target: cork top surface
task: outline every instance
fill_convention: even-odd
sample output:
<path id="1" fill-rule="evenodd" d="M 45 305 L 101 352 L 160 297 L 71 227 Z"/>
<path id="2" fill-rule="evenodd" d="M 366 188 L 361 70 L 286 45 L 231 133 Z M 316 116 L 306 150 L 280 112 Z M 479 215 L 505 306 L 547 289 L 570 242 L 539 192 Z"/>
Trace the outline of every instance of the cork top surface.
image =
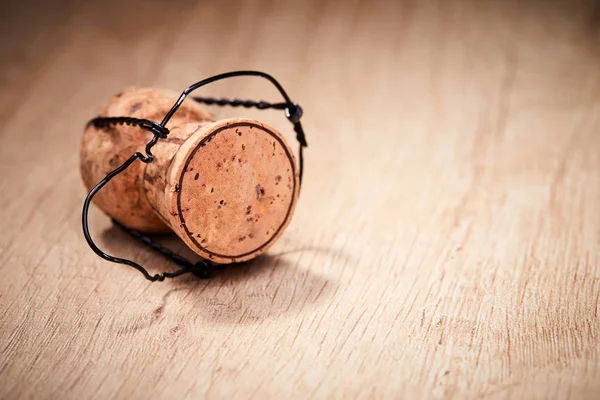
<path id="1" fill-rule="evenodd" d="M 274 129 L 257 121 L 238 118 L 216 122 L 204 128 L 206 134 L 190 146 L 175 168 L 181 168 L 172 207 L 177 210 L 181 228 L 185 231 L 184 240 L 198 253 L 216 262 L 235 262 L 247 260 L 263 252 L 279 236 L 290 221 L 297 198 L 299 186 L 296 166 L 293 154 L 283 137 Z"/>

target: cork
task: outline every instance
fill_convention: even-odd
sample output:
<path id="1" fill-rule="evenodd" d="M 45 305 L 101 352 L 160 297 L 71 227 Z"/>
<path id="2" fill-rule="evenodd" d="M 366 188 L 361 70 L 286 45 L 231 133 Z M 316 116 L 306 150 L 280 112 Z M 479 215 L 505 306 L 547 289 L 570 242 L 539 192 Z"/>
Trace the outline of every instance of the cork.
<path id="1" fill-rule="evenodd" d="M 192 106 L 174 123 L 168 125 L 170 130 L 168 138 L 159 140 L 153 149 L 154 161 L 148 164 L 137 162 L 107 185 L 105 189 L 112 185 L 110 193 L 96 202 L 101 209 L 125 225 L 148 233 L 172 230 L 195 252 L 202 257 L 218 263 L 243 262 L 264 253 L 281 235 L 289 223 L 297 201 L 299 189 L 298 171 L 293 153 L 283 136 L 274 128 L 253 119 L 236 118 L 213 121 L 213 116 L 191 101 Z M 86 185 L 89 189 L 119 164 L 109 162 L 114 157 L 125 162 L 135 149 L 142 150 L 150 136 L 137 127 L 118 126 L 103 132 L 89 127 L 85 133 L 82 149 L 81 167 Z M 158 113 L 158 101 L 152 100 L 149 108 Z M 127 111 L 131 104 L 129 100 L 126 106 L 113 107 L 119 111 Z M 159 116 L 141 117 L 159 121 L 165 115 L 166 111 Z M 146 92 L 162 98 L 171 94 L 152 92 Z M 95 140 L 87 136 L 98 135 Z"/>

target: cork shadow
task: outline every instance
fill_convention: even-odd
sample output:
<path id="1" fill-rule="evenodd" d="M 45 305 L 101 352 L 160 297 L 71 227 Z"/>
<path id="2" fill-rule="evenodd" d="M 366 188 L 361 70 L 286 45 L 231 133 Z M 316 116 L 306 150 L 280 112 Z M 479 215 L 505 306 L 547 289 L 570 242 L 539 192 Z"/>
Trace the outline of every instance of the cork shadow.
<path id="1" fill-rule="evenodd" d="M 201 279 L 189 274 L 157 284 L 165 286 L 165 292 L 160 303 L 151 310 L 154 319 L 169 314 L 169 319 L 173 318 L 185 320 L 191 318 L 196 322 L 224 325 L 249 325 L 288 315 L 295 315 L 303 309 L 323 306 L 336 292 L 338 283 L 314 270 L 312 250 L 319 252 L 324 250 L 307 248 L 280 253 L 266 254 L 244 263 L 226 266 L 216 271 L 211 279 Z M 125 255 L 135 259 L 147 268 L 150 273 L 156 273 L 177 268 L 174 264 L 140 243 L 118 228 L 114 226 L 103 232 L 103 242 L 107 250 L 115 254 Z M 174 235 L 158 237 L 161 243 L 191 260 L 195 259 L 186 245 Z M 140 321 L 143 326 L 131 326 L 130 329 L 139 330 L 147 327 Z"/>
<path id="2" fill-rule="evenodd" d="M 337 283 L 326 277 L 303 266 L 301 261 L 295 262 L 284 257 L 273 256 L 266 254 L 246 263 L 230 266 L 216 273 L 214 277 L 205 283 L 201 283 L 187 293 L 196 303 L 197 318 L 212 325 L 250 325 L 301 313 L 303 309 L 326 305 L 337 289 Z"/>

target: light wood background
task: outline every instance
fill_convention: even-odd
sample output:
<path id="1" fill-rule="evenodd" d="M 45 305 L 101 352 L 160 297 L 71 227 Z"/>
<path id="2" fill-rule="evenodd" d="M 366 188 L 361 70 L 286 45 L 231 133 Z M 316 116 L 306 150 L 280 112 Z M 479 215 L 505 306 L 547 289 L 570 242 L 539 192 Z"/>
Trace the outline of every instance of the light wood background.
<path id="1" fill-rule="evenodd" d="M 599 6 L 586 1 L 429 1 L 417 2 L 325 1 L 149 2 L 53 3 L 28 1 L 2 6 L 0 74 L 0 398 L 112 399 L 245 398 L 517 398 L 600 398 L 600 51 Z M 91 252 L 81 235 L 80 212 L 85 193 L 78 173 L 78 150 L 84 124 L 111 95 L 130 85 L 163 87 L 178 90 L 209 75 L 241 68 L 266 70 L 278 78 L 305 110 L 304 122 L 309 142 L 305 183 L 292 225 L 267 256 L 204 281 L 189 277 L 152 284 L 132 269 L 102 261 Z M 173 266 L 113 227 L 106 216 L 94 208 L 91 217 L 93 234 L 110 253 L 136 258 L 157 273 Z M 275 92 L 261 80 L 239 79 L 208 87 L 205 94 L 276 100 Z M 215 110 L 221 115 L 253 116 L 279 127 L 292 141 L 291 128 L 282 114 Z"/>

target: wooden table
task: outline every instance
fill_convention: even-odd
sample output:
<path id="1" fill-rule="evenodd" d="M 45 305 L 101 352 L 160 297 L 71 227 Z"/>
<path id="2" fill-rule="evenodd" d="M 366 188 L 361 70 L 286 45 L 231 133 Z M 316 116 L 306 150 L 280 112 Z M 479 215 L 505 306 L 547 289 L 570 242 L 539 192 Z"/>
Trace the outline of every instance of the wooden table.
<path id="1" fill-rule="evenodd" d="M 23 2 L 7 6 L 1 34 L 0 153 L 0 398 L 142 398 L 592 398 L 600 397 L 600 177 L 600 38 L 597 9 L 592 1 L 564 2 L 437 1 L 417 2 L 296 1 L 297 2 L 104 2 L 97 4 Z M 132 269 L 102 261 L 88 248 L 81 234 L 80 210 L 85 193 L 78 171 L 79 143 L 84 124 L 111 95 L 130 85 L 163 87 L 178 90 L 209 75 L 240 68 L 261 69 L 274 74 L 305 109 L 304 122 L 308 137 L 305 182 L 292 225 L 267 255 L 245 266 L 220 272 L 212 281 L 187 276 L 153 285 Z M 173 266 L 112 226 L 107 216 L 95 208 L 91 214 L 92 234 L 110 252 L 139 260 L 155 273 Z M 258 79 L 235 79 L 207 88 L 205 94 L 276 100 L 274 90 Z M 281 113 L 215 110 L 221 115 L 249 115 L 279 127 L 293 141 L 292 131 Z"/>

